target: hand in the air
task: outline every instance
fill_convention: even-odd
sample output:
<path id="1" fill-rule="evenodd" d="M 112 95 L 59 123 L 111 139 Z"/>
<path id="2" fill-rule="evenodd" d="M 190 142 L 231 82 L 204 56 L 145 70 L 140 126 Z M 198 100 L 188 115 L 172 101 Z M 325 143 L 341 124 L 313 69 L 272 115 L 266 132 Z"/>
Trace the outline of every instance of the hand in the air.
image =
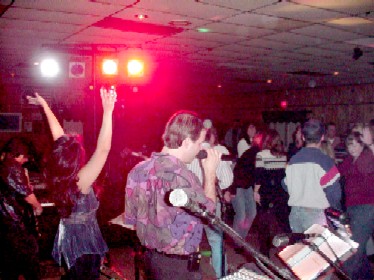
<path id="1" fill-rule="evenodd" d="M 44 105 L 42 104 L 46 103 L 45 99 L 36 92 L 35 91 L 35 96 L 28 96 L 26 97 L 29 103 L 29 104 L 36 105 Z"/>
<path id="2" fill-rule="evenodd" d="M 101 87 L 100 90 L 100 94 L 102 101 L 104 112 L 112 112 L 114 108 L 114 105 L 117 99 L 117 95 L 116 91 L 114 87 L 109 90 L 103 87 Z"/>

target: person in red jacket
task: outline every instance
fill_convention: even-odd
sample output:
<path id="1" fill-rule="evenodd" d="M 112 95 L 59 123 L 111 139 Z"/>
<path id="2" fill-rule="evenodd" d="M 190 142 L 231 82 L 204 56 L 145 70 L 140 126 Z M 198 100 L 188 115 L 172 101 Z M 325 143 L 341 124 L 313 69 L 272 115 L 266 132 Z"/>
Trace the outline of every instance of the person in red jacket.
<path id="1" fill-rule="evenodd" d="M 353 132 L 346 138 L 346 144 L 349 154 L 339 167 L 339 171 L 345 179 L 345 191 L 347 211 L 350 220 L 350 224 L 352 232 L 352 239 L 359 244 L 357 253 L 346 262 L 345 265 L 348 275 L 353 279 L 373 279 L 373 272 L 366 254 L 366 246 L 367 242 L 374 232 L 374 155 L 370 149 L 366 146 L 362 140 L 362 135 L 358 132 Z"/>

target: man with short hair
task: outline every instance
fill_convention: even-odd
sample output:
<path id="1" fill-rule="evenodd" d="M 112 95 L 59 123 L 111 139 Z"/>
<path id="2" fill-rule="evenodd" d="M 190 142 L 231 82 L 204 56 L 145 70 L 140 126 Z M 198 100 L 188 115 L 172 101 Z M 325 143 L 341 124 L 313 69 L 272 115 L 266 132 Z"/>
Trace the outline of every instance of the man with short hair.
<path id="1" fill-rule="evenodd" d="M 298 233 L 302 233 L 314 224 L 327 225 L 324 210 L 329 207 L 340 209 L 341 189 L 339 182 L 340 174 L 332 159 L 320 150 L 321 143 L 324 138 L 324 127 L 322 123 L 317 120 L 312 119 L 304 124 L 302 131 L 306 145 L 296 154 L 291 158 L 286 168 L 286 175 L 282 183 L 289 193 L 288 205 L 291 206 L 291 212 L 289 218 L 290 226 L 293 232 Z"/>
<path id="2" fill-rule="evenodd" d="M 203 279 L 199 269 L 195 264 L 200 261 L 196 257 L 202 237 L 203 225 L 201 221 L 189 212 L 177 207 L 173 207 L 168 200 L 168 195 L 173 189 L 182 188 L 191 200 L 204 206 L 210 211 L 214 211 L 216 196 L 215 184 L 217 167 L 220 160 L 220 153 L 213 149 L 207 149 L 207 158 L 202 160 L 205 181 L 202 187 L 197 176 L 187 169 L 186 164 L 191 162 L 201 149 L 201 145 L 205 139 L 206 131 L 200 118 L 193 112 L 180 111 L 174 114 L 166 125 L 163 137 L 164 146 L 161 153 L 153 153 L 150 159 L 144 161 L 135 166 L 129 174 L 126 189 L 125 214 L 125 224 L 135 227 L 139 240 L 146 250 L 145 255 L 145 268 L 148 279 Z"/>
<path id="3" fill-rule="evenodd" d="M 329 143 L 330 143 L 333 149 L 334 149 L 340 145 L 341 144 L 340 137 L 336 136 L 337 133 L 336 128 L 336 124 L 333 122 L 329 122 L 326 126 L 326 139 L 323 140 L 325 140 Z"/>

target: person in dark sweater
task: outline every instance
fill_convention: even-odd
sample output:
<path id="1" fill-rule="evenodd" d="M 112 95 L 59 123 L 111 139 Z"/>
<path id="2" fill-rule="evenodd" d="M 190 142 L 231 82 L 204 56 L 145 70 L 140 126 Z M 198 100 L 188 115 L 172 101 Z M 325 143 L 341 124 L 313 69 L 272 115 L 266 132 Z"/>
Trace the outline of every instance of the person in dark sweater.
<path id="1" fill-rule="evenodd" d="M 244 239 L 245 239 L 249 231 L 256 216 L 256 204 L 254 200 L 253 189 L 255 180 L 254 177 L 255 164 L 256 160 L 256 155 L 260 150 L 263 134 L 256 134 L 253 140 L 251 148 L 245 151 L 242 156 L 238 159 L 234 169 L 234 178 L 233 183 L 228 190 L 231 194 L 235 196 L 232 201 L 233 208 L 235 212 L 233 223 L 234 230 Z"/>

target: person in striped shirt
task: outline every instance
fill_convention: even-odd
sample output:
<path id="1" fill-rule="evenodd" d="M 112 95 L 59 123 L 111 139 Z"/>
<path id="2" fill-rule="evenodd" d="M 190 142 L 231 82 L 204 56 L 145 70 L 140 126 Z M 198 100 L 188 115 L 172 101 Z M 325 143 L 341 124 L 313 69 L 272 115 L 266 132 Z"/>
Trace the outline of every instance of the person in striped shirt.
<path id="1" fill-rule="evenodd" d="M 205 225 L 204 227 L 209 245 L 210 245 L 212 253 L 212 265 L 218 279 L 225 275 L 227 271 L 227 267 L 224 256 L 223 243 L 223 234 L 222 230 L 215 226 L 211 225 Z M 216 206 L 216 216 L 221 218 L 222 214 L 222 200 L 227 203 L 231 201 L 231 194 L 227 190 L 233 181 L 232 161 L 223 161 L 221 160 L 218 165 L 216 172 L 216 184 L 218 196 Z M 211 126 L 206 127 L 207 131 L 205 142 L 203 144 L 203 148 L 212 148 L 223 154 L 228 155 L 230 154 L 227 148 L 219 144 L 218 139 L 218 135 L 216 129 L 210 125 Z M 197 157 L 189 164 L 187 164 L 187 168 L 194 173 L 198 177 L 201 184 L 203 184 L 204 180 L 203 172 L 200 161 Z"/>

